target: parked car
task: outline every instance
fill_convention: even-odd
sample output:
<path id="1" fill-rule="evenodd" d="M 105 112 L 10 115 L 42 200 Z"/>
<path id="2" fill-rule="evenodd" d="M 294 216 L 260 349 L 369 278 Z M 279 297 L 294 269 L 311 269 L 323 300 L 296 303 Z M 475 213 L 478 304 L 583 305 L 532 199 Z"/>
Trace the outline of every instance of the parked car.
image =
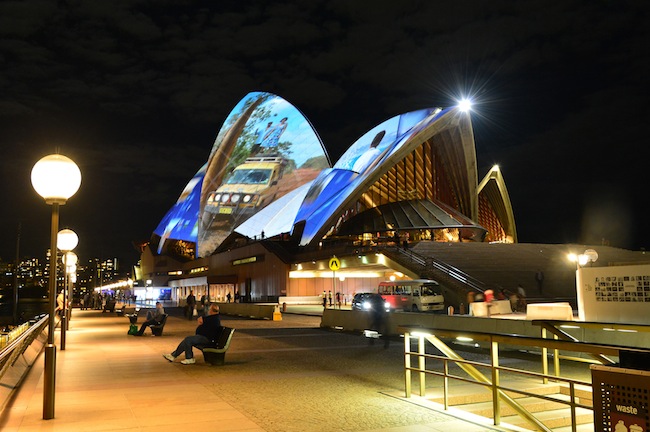
<path id="1" fill-rule="evenodd" d="M 357 293 L 353 298 L 351 306 L 352 310 L 356 310 L 369 311 L 373 309 L 373 305 L 378 304 L 383 304 L 386 311 L 390 311 L 390 304 L 383 299 L 379 294 L 375 293 Z"/>

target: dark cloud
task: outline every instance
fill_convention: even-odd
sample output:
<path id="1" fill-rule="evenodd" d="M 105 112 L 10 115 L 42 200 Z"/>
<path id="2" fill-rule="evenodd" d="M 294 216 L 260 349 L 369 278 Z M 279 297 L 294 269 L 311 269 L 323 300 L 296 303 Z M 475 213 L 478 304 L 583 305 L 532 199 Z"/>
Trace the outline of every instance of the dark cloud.
<path id="1" fill-rule="evenodd" d="M 500 163 L 512 198 L 521 241 L 583 241 L 605 237 L 617 246 L 648 247 L 647 230 L 605 229 L 617 207 L 640 228 L 649 209 L 646 201 L 625 191 L 645 182 L 645 165 L 638 151 L 646 146 L 643 126 L 649 114 L 645 102 L 649 38 L 647 5 L 640 1 L 598 2 L 579 0 L 551 3 L 539 0 L 523 2 L 465 0 L 445 3 L 426 1 L 192 2 L 135 0 L 62 2 L 38 0 L 0 2 L 0 140 L 3 150 L 1 189 L 8 206 L 2 214 L 2 258 L 11 257 L 16 243 L 12 229 L 22 220 L 25 254 L 38 254 L 47 247 L 48 211 L 30 187 L 29 172 L 36 160 L 57 148 L 80 163 L 84 176 L 83 187 L 62 212 L 62 221 L 85 233 L 88 254 L 112 254 L 132 258 L 129 241 L 148 237 L 187 182 L 206 159 L 217 131 L 232 107 L 249 91 L 274 91 L 296 105 L 311 120 L 334 160 L 367 129 L 394 115 L 428 106 L 449 106 L 461 95 L 475 95 L 479 100 L 473 117 L 481 177 L 493 163 Z M 601 190 L 607 197 L 608 208 L 597 209 Z"/>

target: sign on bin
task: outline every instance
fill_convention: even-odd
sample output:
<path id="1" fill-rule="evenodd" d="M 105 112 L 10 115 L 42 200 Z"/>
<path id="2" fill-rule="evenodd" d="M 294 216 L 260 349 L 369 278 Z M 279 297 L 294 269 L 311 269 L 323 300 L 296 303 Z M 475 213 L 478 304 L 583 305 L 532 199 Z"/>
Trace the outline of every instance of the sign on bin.
<path id="1" fill-rule="evenodd" d="M 645 425 L 647 411 L 642 407 L 629 404 L 614 404 L 610 416 L 610 430 L 617 432 L 646 432 Z"/>

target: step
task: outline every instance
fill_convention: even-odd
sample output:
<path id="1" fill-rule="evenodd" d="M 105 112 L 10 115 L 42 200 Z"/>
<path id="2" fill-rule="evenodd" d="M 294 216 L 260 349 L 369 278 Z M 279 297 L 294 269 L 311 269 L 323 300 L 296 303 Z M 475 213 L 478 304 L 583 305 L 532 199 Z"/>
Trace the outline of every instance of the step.
<path id="1" fill-rule="evenodd" d="M 490 389 L 477 384 L 460 384 L 451 382 L 449 387 L 448 402 L 451 405 L 462 405 L 471 403 L 488 402 L 492 400 L 492 394 Z M 556 394 L 561 392 L 561 386 L 556 383 L 543 384 L 536 380 L 530 380 L 522 381 L 518 380 L 516 381 L 501 381 L 502 387 L 518 388 L 534 394 L 543 395 L 547 395 Z M 441 386 L 436 386 L 427 391 L 426 398 L 438 403 L 444 404 L 444 394 Z M 525 396 L 515 392 L 505 391 L 509 396 L 515 398 Z"/>
<path id="2" fill-rule="evenodd" d="M 584 424 L 578 424 L 576 427 L 575 431 L 578 432 L 593 432 L 594 430 L 594 424 L 592 423 L 586 423 Z M 571 426 L 564 426 L 562 427 L 556 428 L 552 428 L 552 432 L 573 432 L 573 430 Z"/>
<path id="3" fill-rule="evenodd" d="M 568 406 L 560 402 L 555 402 L 533 397 L 515 398 L 516 402 L 529 412 L 534 414 L 539 412 L 555 410 L 560 410 Z M 491 401 L 489 402 L 484 402 L 461 405 L 455 405 L 456 408 L 482 416 L 492 418 L 493 416 L 493 406 Z M 501 400 L 501 413 L 502 417 L 516 415 L 517 411 L 506 402 Z M 568 401 L 569 397 L 559 394 L 555 394 L 550 397 L 560 400 Z"/>
<path id="4" fill-rule="evenodd" d="M 575 396 L 579 399 L 580 403 L 585 404 L 583 405 L 593 406 L 593 395 L 591 386 L 579 385 L 574 385 L 574 392 Z M 560 392 L 565 395 L 570 396 L 570 388 L 566 383 L 562 383 L 560 387 Z"/>
<path id="5" fill-rule="evenodd" d="M 568 408 L 560 409 L 535 413 L 534 416 L 547 427 L 553 429 L 563 427 L 571 426 L 571 415 L 569 407 Z M 593 413 L 591 410 L 580 408 L 576 408 L 576 424 L 581 425 L 591 425 L 593 431 Z M 532 425 L 523 418 L 517 415 L 518 416 L 502 416 L 501 419 L 502 422 L 525 428 L 532 429 Z"/>

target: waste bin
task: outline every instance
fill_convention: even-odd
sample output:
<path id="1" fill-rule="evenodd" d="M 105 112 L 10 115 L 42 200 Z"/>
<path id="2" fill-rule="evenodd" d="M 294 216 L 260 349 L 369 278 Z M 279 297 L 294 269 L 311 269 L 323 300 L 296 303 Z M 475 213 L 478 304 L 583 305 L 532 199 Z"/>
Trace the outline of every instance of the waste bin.
<path id="1" fill-rule="evenodd" d="M 591 365 L 592 384 L 593 390 L 594 426 L 596 432 L 618 432 L 624 430 L 630 432 L 650 432 L 650 420 L 648 414 L 650 379 L 650 371 L 626 368 L 625 356 L 621 355 L 621 366 Z M 650 364 L 643 365 L 647 368 Z"/>

